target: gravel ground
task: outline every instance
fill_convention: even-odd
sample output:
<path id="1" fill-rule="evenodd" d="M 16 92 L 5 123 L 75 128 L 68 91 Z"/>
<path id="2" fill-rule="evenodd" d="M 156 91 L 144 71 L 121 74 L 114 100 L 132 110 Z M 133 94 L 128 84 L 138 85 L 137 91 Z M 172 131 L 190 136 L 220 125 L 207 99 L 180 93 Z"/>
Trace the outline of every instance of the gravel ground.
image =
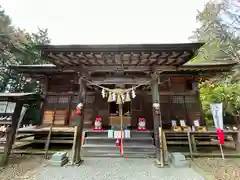
<path id="1" fill-rule="evenodd" d="M 200 175 L 190 168 L 157 168 L 154 164 L 154 159 L 134 159 L 112 158 L 85 158 L 85 159 L 82 165 L 78 167 L 64 166 L 66 167 L 55 167 L 47 166 L 39 168 L 37 172 L 33 176 L 33 174 L 28 175 L 26 174 L 25 178 L 31 180 L 75 180 L 79 179 L 84 180 L 205 180 Z"/>
<path id="2" fill-rule="evenodd" d="M 81 180 L 107 180 L 116 179 L 120 180 L 124 179 L 135 180 L 133 179 L 143 180 L 148 179 L 161 180 L 200 180 L 204 179 L 211 180 L 237 180 L 240 176 L 240 159 L 227 159 L 224 161 L 220 159 L 208 158 L 201 158 L 195 159 L 192 163 L 193 170 L 189 168 L 165 168 L 163 169 L 154 167 L 153 159 L 133 159 L 103 158 L 86 158 L 83 164 L 79 167 L 66 166 L 61 168 L 59 167 L 52 167 L 44 160 L 42 156 L 27 156 L 15 155 L 10 157 L 9 165 L 5 168 L 0 168 L 0 179 L 3 180 L 61 180 L 73 180 L 81 178 Z"/>
<path id="3" fill-rule="evenodd" d="M 28 173 L 28 174 L 33 172 L 41 166 L 45 164 L 45 161 L 43 157 L 42 156 L 22 155 L 11 155 L 9 161 L 8 166 L 3 168 L 4 167 L 0 167 L 0 180 L 22 180 L 26 173 Z"/>
<path id="4" fill-rule="evenodd" d="M 233 159 L 227 159 L 223 160 L 219 158 L 218 159 L 214 158 L 198 158 L 193 161 L 193 163 L 195 166 L 195 170 L 207 179 L 212 180 L 235 180 L 240 179 L 240 159 L 237 158 Z"/>

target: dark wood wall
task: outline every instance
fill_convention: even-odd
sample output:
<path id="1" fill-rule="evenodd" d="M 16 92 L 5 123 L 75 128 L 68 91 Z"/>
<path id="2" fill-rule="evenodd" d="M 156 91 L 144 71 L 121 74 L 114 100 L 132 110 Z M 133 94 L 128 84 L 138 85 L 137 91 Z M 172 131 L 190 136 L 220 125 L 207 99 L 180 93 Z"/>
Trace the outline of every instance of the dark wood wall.
<path id="1" fill-rule="evenodd" d="M 190 87 L 189 82 L 193 82 L 192 76 L 186 76 L 182 77 L 178 77 L 172 77 L 167 81 L 160 85 L 160 92 L 161 108 L 163 123 L 166 128 L 170 126 L 173 119 L 185 119 L 190 126 L 194 120 L 202 116 L 198 93 L 197 95 L 196 90 Z M 52 77 L 49 81 L 48 92 L 44 106 L 43 105 L 44 110 L 43 123 L 47 124 L 51 123 L 52 119 L 55 118 L 55 124 L 62 125 L 68 125 L 75 116 L 75 108 L 77 104 L 78 85 L 74 83 L 75 75 L 61 76 L 57 75 Z M 100 115 L 103 119 L 103 127 L 109 127 L 109 104 L 106 99 L 102 98 L 100 90 L 88 90 L 85 108 L 84 111 L 84 128 L 90 128 L 93 126 L 95 117 Z M 153 128 L 152 98 L 151 98 L 151 90 L 142 90 L 137 92 L 136 98 L 132 100 L 131 105 L 132 120 L 131 125 L 132 127 L 136 127 L 138 117 L 142 116 L 146 118 L 148 130 Z"/>

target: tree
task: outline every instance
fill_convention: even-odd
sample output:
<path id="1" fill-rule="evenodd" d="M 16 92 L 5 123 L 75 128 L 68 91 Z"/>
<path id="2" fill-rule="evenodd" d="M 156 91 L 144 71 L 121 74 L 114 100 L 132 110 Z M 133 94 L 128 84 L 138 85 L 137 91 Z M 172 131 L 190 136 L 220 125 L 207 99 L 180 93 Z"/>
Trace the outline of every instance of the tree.
<path id="1" fill-rule="evenodd" d="M 235 123 L 239 125 L 240 125 L 240 118 L 239 120 L 240 114 L 240 84 L 233 84 L 229 81 L 228 80 L 222 81 L 217 81 L 213 82 L 211 79 L 207 81 L 202 82 L 199 84 L 200 88 L 201 100 L 204 112 L 208 117 L 212 117 L 211 116 L 210 104 L 214 103 L 218 103 L 222 102 L 223 104 L 223 110 L 225 115 L 229 114 L 236 118 L 235 119 Z M 228 82 L 230 83 L 225 83 Z"/>
<path id="2" fill-rule="evenodd" d="M 239 4 L 234 4 L 229 0 L 224 0 L 219 3 L 211 2 L 207 3 L 203 11 L 198 13 L 197 20 L 201 26 L 196 30 L 191 38 L 193 40 L 202 41 L 206 43 L 201 49 L 198 55 L 193 61 L 227 61 L 229 60 L 234 61 L 240 64 L 239 58 L 240 56 L 239 52 L 240 36 L 240 10 L 239 12 L 240 7 Z M 224 74 L 219 78 L 215 79 L 211 79 L 207 81 L 200 83 L 200 89 L 201 99 L 204 111 L 206 116 L 211 117 L 210 104 L 212 103 L 223 102 L 225 114 L 230 114 L 235 117 L 236 122 L 240 124 L 239 118 L 240 106 L 240 88 L 239 84 L 240 78 L 240 70 L 240 65 L 236 66 L 234 75 L 230 74 Z"/>
<path id="3" fill-rule="evenodd" d="M 35 81 L 32 82 L 28 79 L 20 75 L 10 71 L 9 70 L 8 65 L 19 64 L 40 64 L 47 63 L 41 57 L 39 50 L 35 49 L 37 45 L 47 44 L 50 43 L 50 39 L 48 37 L 48 33 L 47 29 L 41 29 L 39 28 L 37 33 L 30 34 L 27 32 L 18 28 L 16 28 L 11 25 L 11 21 L 9 16 L 5 14 L 5 12 L 0 6 L 0 64 L 1 68 L 0 73 L 0 91 L 4 91 L 11 92 L 15 91 L 19 92 L 19 91 L 23 92 L 28 91 L 40 90 L 39 86 L 39 82 Z"/>
<path id="4" fill-rule="evenodd" d="M 35 80 L 32 80 L 22 75 L 15 72 L 9 70 L 9 65 L 32 64 L 42 64 L 47 62 L 42 59 L 39 50 L 35 49 L 37 45 L 47 44 L 50 43 L 50 39 L 48 37 L 48 33 L 47 29 L 38 29 L 38 32 L 31 34 L 19 28 L 14 27 L 11 23 L 11 19 L 0 6 L 0 92 L 31 92 L 35 91 L 41 93 L 42 88 L 40 82 Z M 32 104 L 28 109 L 27 114 L 23 122 L 27 124 L 34 124 L 39 122 L 40 118 L 40 104 Z"/>

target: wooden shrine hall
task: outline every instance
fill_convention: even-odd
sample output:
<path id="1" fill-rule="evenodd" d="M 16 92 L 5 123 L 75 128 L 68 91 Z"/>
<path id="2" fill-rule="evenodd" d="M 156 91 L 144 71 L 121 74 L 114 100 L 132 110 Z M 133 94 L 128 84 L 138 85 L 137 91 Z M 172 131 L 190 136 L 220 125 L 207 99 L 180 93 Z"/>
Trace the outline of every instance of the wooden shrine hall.
<path id="1" fill-rule="evenodd" d="M 134 131 L 138 125 L 138 119 L 141 117 L 146 119 L 146 128 L 150 131 L 155 131 L 155 137 L 161 122 L 154 114 L 153 109 L 153 103 L 160 103 L 160 117 L 163 129 L 171 130 L 172 126 L 172 120 L 176 120 L 178 126 L 180 120 L 184 120 L 187 126 L 193 126 L 195 119 L 199 121 L 200 126 L 205 126 L 204 116 L 200 101 L 199 92 L 197 86 L 199 78 L 208 78 L 225 71 L 229 71 L 236 64 L 232 62 L 228 63 L 189 63 L 203 43 L 187 43 L 185 44 L 153 44 L 131 45 L 47 45 L 39 46 L 43 58 L 51 64 L 37 65 L 23 65 L 11 66 L 11 69 L 31 78 L 42 82 L 43 86 L 45 99 L 42 105 L 42 125 L 49 125 L 54 121 L 54 126 L 70 126 L 74 118 L 76 106 L 80 101 L 84 104 L 84 115 L 83 128 L 86 130 L 93 128 L 96 117 L 101 117 L 103 129 L 108 130 L 121 123 L 119 119 L 118 111 L 118 107 L 114 101 L 109 102 L 107 98 L 103 98 L 101 93 L 103 88 L 112 89 L 129 89 L 135 86 L 136 97 L 123 104 L 123 122 L 126 128 Z"/>
<path id="2" fill-rule="evenodd" d="M 32 78 L 43 82 L 45 101 L 42 107 L 43 111 L 42 124 L 50 124 L 53 118 L 56 125 L 68 125 L 70 122 L 76 107 L 79 88 L 79 77 L 84 77 L 86 85 L 86 101 L 84 117 L 84 128 L 92 128 L 96 116 L 103 117 L 103 128 L 110 128 L 111 124 L 111 118 L 116 115 L 117 107 L 114 102 L 109 102 L 101 97 L 101 90 L 97 85 L 109 88 L 130 88 L 139 84 L 144 84 L 136 89 L 137 96 L 129 103 L 124 104 L 124 112 L 129 118 L 129 126 L 135 128 L 137 124 L 137 118 L 141 116 L 146 118 L 147 129 L 153 129 L 152 96 L 151 90 L 155 82 L 150 79 L 155 75 L 159 76 L 157 90 L 160 95 L 162 120 L 165 128 L 171 128 L 171 120 L 176 119 L 182 119 L 186 120 L 187 124 L 192 125 L 193 120 L 200 118 L 201 124 L 205 124 L 199 99 L 199 95 L 196 87 L 199 76 L 210 76 L 222 71 L 228 71 L 234 64 L 186 64 L 189 60 L 193 58 L 197 51 L 203 44 L 199 43 L 191 43 L 187 44 L 135 45 L 62 45 L 58 46 L 50 45 L 40 46 L 42 57 L 53 64 L 39 65 L 28 65 L 12 66 L 11 68 Z"/>

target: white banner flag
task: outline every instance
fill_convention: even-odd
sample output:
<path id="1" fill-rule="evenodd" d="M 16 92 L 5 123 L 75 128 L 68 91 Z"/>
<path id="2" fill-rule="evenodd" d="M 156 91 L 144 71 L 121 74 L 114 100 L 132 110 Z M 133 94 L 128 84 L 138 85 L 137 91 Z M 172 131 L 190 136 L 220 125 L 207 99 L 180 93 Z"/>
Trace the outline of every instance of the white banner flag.
<path id="1" fill-rule="evenodd" d="M 223 104 L 221 103 L 216 103 L 214 104 L 210 104 L 211 110 L 212 113 L 215 126 L 217 128 L 223 129 Z"/>

